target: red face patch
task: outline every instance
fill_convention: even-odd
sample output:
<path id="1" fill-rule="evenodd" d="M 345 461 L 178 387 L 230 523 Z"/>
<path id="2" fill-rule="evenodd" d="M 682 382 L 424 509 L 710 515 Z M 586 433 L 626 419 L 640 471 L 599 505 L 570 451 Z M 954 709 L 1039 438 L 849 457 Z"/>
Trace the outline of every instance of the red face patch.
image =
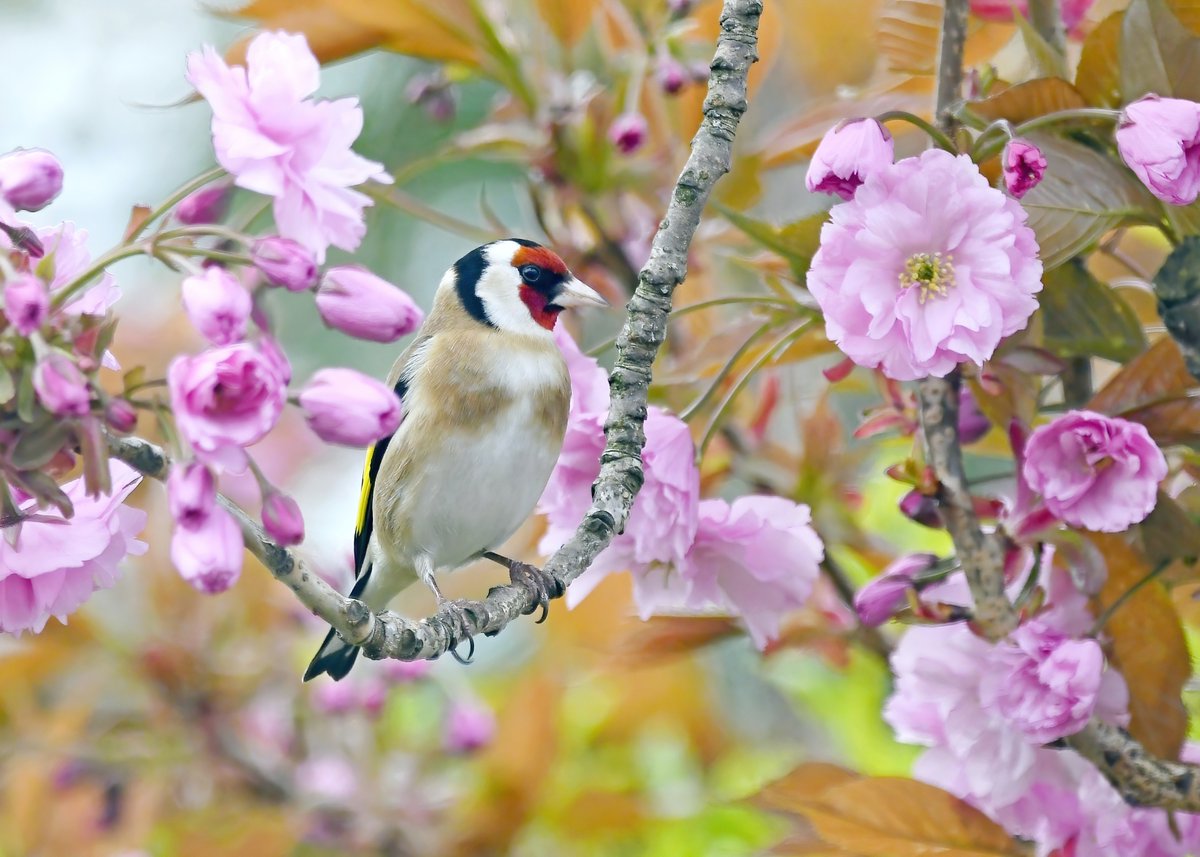
<path id="1" fill-rule="evenodd" d="M 533 288 L 523 284 L 519 288 L 519 296 L 528 309 L 533 320 L 538 324 L 548 330 L 553 330 L 561 308 L 551 306 L 545 296 Z"/>
<path id="2" fill-rule="evenodd" d="M 565 275 L 569 269 L 559 256 L 550 250 L 543 247 L 532 247 L 520 246 L 514 254 L 512 262 L 513 267 L 519 268 L 525 265 L 535 265 L 546 271 L 560 275 Z"/>

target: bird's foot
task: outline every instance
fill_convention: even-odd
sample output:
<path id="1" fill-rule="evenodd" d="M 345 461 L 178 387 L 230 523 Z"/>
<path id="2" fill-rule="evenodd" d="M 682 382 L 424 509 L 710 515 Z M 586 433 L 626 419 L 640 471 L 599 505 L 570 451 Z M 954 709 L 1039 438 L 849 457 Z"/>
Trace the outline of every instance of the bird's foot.
<path id="1" fill-rule="evenodd" d="M 564 592 L 563 584 L 557 577 L 533 565 L 513 560 L 509 563 L 510 579 L 514 585 L 530 587 L 536 594 L 541 611 L 541 615 L 536 621 L 540 623 L 544 622 L 548 615 L 548 605 L 550 599 L 560 597 Z M 533 608 L 528 613 L 535 612 Z"/>
<path id="2" fill-rule="evenodd" d="M 432 618 L 444 629 L 448 640 L 448 651 L 459 663 L 465 665 L 471 662 L 475 649 L 474 641 L 465 601 L 456 601 L 444 598 L 440 601 L 438 609 Z M 464 640 L 469 646 L 468 652 L 465 658 L 458 653 L 458 648 Z"/>

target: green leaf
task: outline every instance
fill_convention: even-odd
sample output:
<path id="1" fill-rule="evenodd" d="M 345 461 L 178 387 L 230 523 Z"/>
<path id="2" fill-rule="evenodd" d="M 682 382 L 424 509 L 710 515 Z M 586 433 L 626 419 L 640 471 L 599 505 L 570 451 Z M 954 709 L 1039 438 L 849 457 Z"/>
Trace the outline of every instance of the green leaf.
<path id="1" fill-rule="evenodd" d="M 1190 374 L 1200 379 L 1200 236 L 1193 235 L 1186 238 L 1172 251 L 1155 276 L 1154 283 L 1160 314 L 1169 333 L 1179 346 Z"/>
<path id="2" fill-rule="evenodd" d="M 1149 93 L 1194 100 L 1200 98 L 1200 40 L 1180 22 L 1163 0 L 1133 0 L 1124 15 L 1119 49 L 1121 92 L 1126 103 Z"/>
<path id="3" fill-rule="evenodd" d="M 0 365 L 0 404 L 7 404 L 14 398 L 16 391 L 15 382 L 12 372 L 6 366 Z"/>
<path id="4" fill-rule="evenodd" d="M 1021 201 L 1029 215 L 1029 224 L 1036 234 L 1044 266 L 1049 270 L 1084 251 L 1107 232 L 1129 221 L 1152 219 L 1146 213 L 1159 211 L 1158 202 L 1128 169 L 1114 159 L 1080 143 L 1047 134 L 1029 134 L 1045 155 L 1048 164 L 1045 179 Z"/>
<path id="5" fill-rule="evenodd" d="M 1045 348 L 1063 357 L 1096 356 L 1123 363 L 1146 348 L 1146 340 L 1142 327 L 1135 313 L 1115 290 L 1091 276 L 1077 258 L 1048 273 L 1044 279 L 1044 288 L 1039 298 L 1042 313 Z"/>
<path id="6" fill-rule="evenodd" d="M 1014 16 L 1026 50 L 1033 62 L 1038 74 L 1045 76 L 1054 76 L 1065 77 L 1068 72 L 1065 56 L 1053 48 L 1037 31 L 1025 15 L 1018 14 Z"/>
<path id="7" fill-rule="evenodd" d="M 11 463 L 17 468 L 23 470 L 34 470 L 44 467 L 67 442 L 71 434 L 70 423 L 48 417 L 42 423 L 29 427 L 21 433 L 11 452 Z"/>
<path id="8" fill-rule="evenodd" d="M 778 226 L 746 216 L 724 206 L 717 206 L 720 211 L 734 226 L 766 248 L 772 250 L 788 261 L 798 278 L 804 278 L 819 244 L 821 228 L 828 219 L 827 211 L 782 226 Z"/>

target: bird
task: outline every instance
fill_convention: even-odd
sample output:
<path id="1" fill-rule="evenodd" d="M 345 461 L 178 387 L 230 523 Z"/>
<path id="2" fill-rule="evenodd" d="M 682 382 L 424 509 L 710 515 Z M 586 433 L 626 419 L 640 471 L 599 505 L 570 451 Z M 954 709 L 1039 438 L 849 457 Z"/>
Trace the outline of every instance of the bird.
<path id="1" fill-rule="evenodd" d="M 349 594 L 377 612 L 417 578 L 435 593 L 441 614 L 456 616 L 458 628 L 450 628 L 452 654 L 469 634 L 461 609 L 443 595 L 434 575 L 484 557 L 508 565 L 513 582 L 522 579 L 534 585 L 545 615 L 547 592 L 555 583 L 533 566 L 494 553 L 528 518 L 545 488 L 562 447 L 571 401 L 570 375 L 552 334 L 561 311 L 569 307 L 608 306 L 606 299 L 574 276 L 558 254 L 532 240 L 509 238 L 479 246 L 456 261 L 441 279 L 429 314 L 408 347 L 395 362 L 386 380 L 401 400 L 402 418 L 396 431 L 367 449 L 354 537 L 355 584 Z M 306 682 L 324 673 L 339 681 L 350 672 L 360 650 L 330 630 L 304 675 Z"/>

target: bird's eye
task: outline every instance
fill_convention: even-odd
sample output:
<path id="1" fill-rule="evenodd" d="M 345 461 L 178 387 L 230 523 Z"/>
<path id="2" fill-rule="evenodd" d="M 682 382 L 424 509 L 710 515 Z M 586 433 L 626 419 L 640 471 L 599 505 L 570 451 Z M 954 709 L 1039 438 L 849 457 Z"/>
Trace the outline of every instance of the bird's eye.
<path id="1" fill-rule="evenodd" d="M 541 278 L 542 272 L 538 266 L 534 265 L 524 265 L 519 270 L 520 274 L 524 282 L 528 284 L 534 284 Z"/>

